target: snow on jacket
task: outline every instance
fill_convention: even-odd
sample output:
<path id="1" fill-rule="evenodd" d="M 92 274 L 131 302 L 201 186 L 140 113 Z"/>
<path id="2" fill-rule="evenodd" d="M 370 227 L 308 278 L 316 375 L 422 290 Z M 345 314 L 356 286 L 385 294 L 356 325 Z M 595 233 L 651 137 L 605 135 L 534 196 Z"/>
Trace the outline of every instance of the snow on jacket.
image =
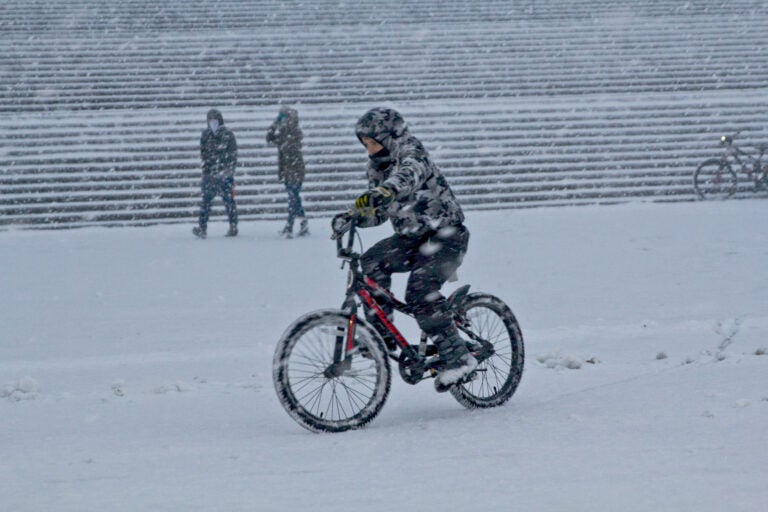
<path id="1" fill-rule="evenodd" d="M 208 127 L 204 129 L 201 135 L 200 147 L 203 175 L 209 175 L 215 177 L 229 178 L 234 177 L 237 164 L 237 144 L 235 134 L 224 126 L 222 113 L 215 109 L 211 109 L 208 114 L 208 119 L 214 118 L 219 121 L 219 126 L 215 133 Z"/>
<path id="2" fill-rule="evenodd" d="M 444 177 L 431 159 L 427 151 L 416 137 L 410 134 L 405 122 L 397 111 L 385 108 L 375 108 L 362 115 L 356 126 L 356 134 L 359 140 L 364 136 L 374 139 L 390 152 L 390 165 L 382 170 L 376 169 L 370 160 L 366 170 L 370 188 L 385 186 L 395 193 L 395 200 L 386 207 L 377 209 L 375 216 L 367 221 L 366 226 L 378 225 L 390 219 L 396 234 L 417 236 L 449 226 L 461 225 L 464 220 L 462 209 Z"/>
<path id="3" fill-rule="evenodd" d="M 302 184 L 305 176 L 305 166 L 302 151 L 302 144 L 303 134 L 299 126 L 298 113 L 295 109 L 283 106 L 277 118 L 268 129 L 266 138 L 267 142 L 278 147 L 278 178 L 288 185 Z"/>

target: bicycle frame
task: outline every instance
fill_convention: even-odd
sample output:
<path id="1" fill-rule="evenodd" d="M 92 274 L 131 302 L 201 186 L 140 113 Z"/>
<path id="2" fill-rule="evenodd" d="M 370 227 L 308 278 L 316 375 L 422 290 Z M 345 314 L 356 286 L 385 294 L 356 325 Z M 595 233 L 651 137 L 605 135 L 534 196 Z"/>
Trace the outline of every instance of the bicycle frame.
<path id="1" fill-rule="evenodd" d="M 763 168 L 761 160 L 766 150 L 766 146 L 762 145 L 756 147 L 758 154 L 756 157 L 744 151 L 734 144 L 734 139 L 741 132 L 738 132 L 731 136 L 721 136 L 721 142 L 726 148 L 721 158 L 722 164 L 727 164 L 729 157 L 733 157 L 743 173 L 747 174 L 749 178 L 758 181 L 760 174 L 768 174 L 768 168 Z M 749 161 L 744 161 L 739 157 L 745 157 Z M 751 163 L 752 169 L 748 168 Z M 757 176 L 753 179 L 753 174 Z"/>
<path id="2" fill-rule="evenodd" d="M 342 309 L 349 311 L 350 315 L 349 325 L 347 331 L 347 338 L 343 344 L 343 350 L 339 351 L 339 342 L 337 345 L 333 360 L 338 363 L 346 359 L 346 354 L 354 349 L 354 337 L 355 329 L 358 319 L 358 303 L 355 297 L 359 297 L 364 304 L 373 311 L 395 341 L 398 347 L 410 357 L 416 358 L 419 356 L 389 318 L 374 295 L 381 297 L 396 310 L 413 317 L 412 308 L 407 304 L 399 300 L 388 290 L 384 288 L 362 272 L 360 261 L 361 255 L 353 251 L 353 246 L 356 234 L 356 219 L 353 219 L 349 230 L 347 247 L 343 247 L 342 237 L 337 238 L 337 255 L 349 264 L 349 271 L 346 294 Z M 422 336 L 422 343 L 426 344 L 426 337 Z"/>
<path id="3" fill-rule="evenodd" d="M 341 236 L 336 237 L 337 245 L 337 256 L 349 264 L 349 272 L 345 299 L 342 305 L 342 309 L 349 312 L 349 323 L 346 330 L 346 338 L 340 332 L 334 350 L 334 363 L 326 371 L 326 375 L 337 376 L 349 367 L 348 356 L 355 348 L 354 336 L 358 320 L 358 303 L 356 296 L 374 313 L 396 344 L 395 350 L 389 352 L 389 357 L 400 362 L 409 361 L 413 368 L 413 374 L 418 376 L 405 381 L 412 383 L 419 381 L 426 370 L 435 370 L 440 363 L 436 361 L 427 361 L 428 351 L 427 336 L 423 331 L 418 348 L 414 348 L 392 322 L 381 306 L 380 300 L 393 307 L 393 309 L 414 318 L 413 307 L 397 299 L 391 292 L 363 274 L 360 262 L 361 255 L 353 251 L 358 219 L 353 217 L 348 234 L 348 241 L 345 248 Z M 483 347 L 475 354 L 483 360 L 495 353 L 492 344 L 479 338 L 457 320 L 457 327 L 467 334 L 471 339 Z M 470 286 L 465 285 L 452 293 L 447 299 L 450 309 L 460 303 L 467 294 Z"/>

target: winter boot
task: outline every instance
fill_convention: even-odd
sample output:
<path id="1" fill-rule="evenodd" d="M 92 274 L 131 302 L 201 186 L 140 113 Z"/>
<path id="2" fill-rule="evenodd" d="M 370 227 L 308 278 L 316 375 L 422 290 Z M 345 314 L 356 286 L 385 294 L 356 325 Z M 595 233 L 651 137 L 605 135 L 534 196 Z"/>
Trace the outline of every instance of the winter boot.
<path id="1" fill-rule="evenodd" d="M 233 224 L 231 225 L 230 225 L 229 229 L 225 236 L 230 237 L 236 237 L 238 234 L 238 230 L 237 225 Z"/>
<path id="2" fill-rule="evenodd" d="M 434 383 L 436 391 L 441 393 L 448 390 L 454 385 L 462 381 L 471 374 L 478 367 L 478 362 L 475 358 L 468 350 L 463 340 L 455 332 L 446 336 L 440 335 L 435 338 L 435 344 L 437 345 L 440 357 L 444 363 L 444 367 L 437 375 Z"/>
<path id="3" fill-rule="evenodd" d="M 198 238 L 205 239 L 207 235 L 206 230 L 206 228 L 202 226 L 197 226 L 199 227 L 194 227 L 192 231 L 194 235 L 198 237 Z"/>
<path id="4" fill-rule="evenodd" d="M 284 237 L 289 239 L 293 237 L 293 226 L 290 222 L 285 225 L 285 227 L 278 233 Z"/>
<path id="5" fill-rule="evenodd" d="M 306 218 L 302 218 L 300 225 L 300 228 L 298 234 L 300 237 L 309 235 L 308 221 Z"/>

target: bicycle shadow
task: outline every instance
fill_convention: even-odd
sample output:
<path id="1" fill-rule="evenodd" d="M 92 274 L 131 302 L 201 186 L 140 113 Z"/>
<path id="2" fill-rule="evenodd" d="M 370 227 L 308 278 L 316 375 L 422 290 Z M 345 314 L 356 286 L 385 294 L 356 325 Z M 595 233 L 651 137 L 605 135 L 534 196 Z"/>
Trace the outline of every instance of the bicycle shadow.
<path id="1" fill-rule="evenodd" d="M 457 402 L 450 393 L 439 394 L 434 390 L 432 380 L 424 381 L 414 386 L 393 380 L 392 388 L 386 404 L 378 416 L 365 428 L 380 431 L 386 429 L 396 429 L 401 432 L 402 427 L 413 427 L 427 429 L 434 424 L 466 418 L 468 414 L 473 416 L 482 410 L 469 410 Z"/>

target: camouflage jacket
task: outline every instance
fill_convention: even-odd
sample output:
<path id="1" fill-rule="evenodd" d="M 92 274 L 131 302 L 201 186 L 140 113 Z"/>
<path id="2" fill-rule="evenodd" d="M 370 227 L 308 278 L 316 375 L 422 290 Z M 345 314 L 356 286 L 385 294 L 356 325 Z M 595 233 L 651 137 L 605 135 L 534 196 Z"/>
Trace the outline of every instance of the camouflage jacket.
<path id="1" fill-rule="evenodd" d="M 444 227 L 461 225 L 464 220 L 462 209 L 443 175 L 431 159 L 427 151 L 416 137 L 410 134 L 401 116 L 392 109 L 376 108 L 367 113 L 357 122 L 356 133 L 359 139 L 365 136 L 371 137 L 390 152 L 390 164 L 385 169 L 377 168 L 369 161 L 366 171 L 370 189 L 384 185 L 395 193 L 395 200 L 385 208 L 379 208 L 363 227 L 378 225 L 390 219 L 396 233 L 403 235 L 420 236 L 430 231 L 436 231 Z"/>

